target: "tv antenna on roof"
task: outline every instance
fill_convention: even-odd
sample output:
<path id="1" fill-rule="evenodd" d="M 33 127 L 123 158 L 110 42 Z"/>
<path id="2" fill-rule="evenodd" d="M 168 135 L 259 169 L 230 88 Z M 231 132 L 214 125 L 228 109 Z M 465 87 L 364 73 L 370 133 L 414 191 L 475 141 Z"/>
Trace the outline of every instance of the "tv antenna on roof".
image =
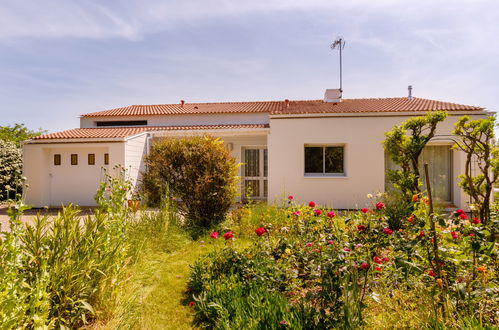
<path id="1" fill-rule="evenodd" d="M 330 44 L 330 48 L 333 50 L 337 48 L 339 49 L 340 57 L 339 56 L 340 70 L 340 92 L 342 92 L 342 51 L 345 46 L 345 40 L 341 37 L 337 37 L 335 41 L 334 42 Z"/>

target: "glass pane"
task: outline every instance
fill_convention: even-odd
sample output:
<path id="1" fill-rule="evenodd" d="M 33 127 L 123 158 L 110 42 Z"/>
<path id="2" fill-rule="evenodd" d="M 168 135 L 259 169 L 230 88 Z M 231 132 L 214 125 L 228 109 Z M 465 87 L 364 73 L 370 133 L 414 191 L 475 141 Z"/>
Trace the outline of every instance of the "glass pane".
<path id="1" fill-rule="evenodd" d="M 424 174 L 424 163 L 429 163 L 429 173 L 433 196 L 444 201 L 451 201 L 451 152 L 449 146 L 427 146 L 423 151 L 419 161 L 420 167 L 421 178 L 423 182 L 423 189 L 426 189 L 426 180 Z"/>
<path id="2" fill-rule="evenodd" d="M 259 197 L 260 180 L 245 180 L 244 191 L 243 193 L 245 197 Z"/>
<path id="3" fill-rule="evenodd" d="M 264 197 L 268 197 L 268 180 L 264 180 Z"/>
<path id="4" fill-rule="evenodd" d="M 422 190 L 426 189 L 426 180 L 424 174 L 424 163 L 429 163 L 429 170 L 430 180 L 432 187 L 432 193 L 434 197 L 446 201 L 451 201 L 451 151 L 449 146 L 427 146 L 420 157 L 419 162 L 419 169 L 423 186 Z M 385 151 L 385 170 L 389 169 L 394 170 L 401 169 L 389 158 L 389 154 Z M 385 174 L 385 190 L 388 191 L 393 187 Z"/>
<path id="5" fill-rule="evenodd" d="M 323 147 L 305 147 L 305 173 L 323 173 Z"/>
<path id="6" fill-rule="evenodd" d="M 325 173 L 344 173 L 343 162 L 343 147 L 326 147 L 325 150 Z"/>
<path id="7" fill-rule="evenodd" d="M 259 169 L 260 162 L 259 153 L 259 149 L 245 149 L 245 170 L 244 172 L 245 176 L 250 177 L 256 177 L 260 176 L 260 167 Z"/>
<path id="8" fill-rule="evenodd" d="M 267 149 L 265 149 L 263 150 L 264 156 L 264 177 L 267 177 L 268 175 L 268 153 Z"/>

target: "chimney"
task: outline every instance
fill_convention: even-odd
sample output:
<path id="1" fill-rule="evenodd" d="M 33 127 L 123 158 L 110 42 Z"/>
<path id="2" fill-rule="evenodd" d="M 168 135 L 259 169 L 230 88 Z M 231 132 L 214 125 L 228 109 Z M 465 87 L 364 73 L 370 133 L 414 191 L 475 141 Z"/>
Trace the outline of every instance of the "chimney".
<path id="1" fill-rule="evenodd" d="M 284 101 L 285 105 L 285 108 L 289 108 L 289 103 L 290 103 L 289 99 L 285 99 Z"/>
<path id="2" fill-rule="evenodd" d="M 409 85 L 408 88 L 408 99 L 411 100 L 413 99 L 412 94 L 412 85 Z"/>
<path id="3" fill-rule="evenodd" d="M 185 101 L 186 100 L 181 100 L 180 102 L 182 109 L 184 107 Z"/>
<path id="4" fill-rule="evenodd" d="M 342 93 L 341 89 L 326 89 L 324 96 L 324 102 L 332 103 L 336 103 L 341 102 L 342 94 Z"/>

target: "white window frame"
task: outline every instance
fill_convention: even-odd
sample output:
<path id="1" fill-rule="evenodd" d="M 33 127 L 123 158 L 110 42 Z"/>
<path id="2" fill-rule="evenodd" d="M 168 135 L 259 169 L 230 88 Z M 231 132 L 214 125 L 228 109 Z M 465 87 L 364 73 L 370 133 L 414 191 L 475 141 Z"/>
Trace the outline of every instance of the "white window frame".
<path id="1" fill-rule="evenodd" d="M 304 144 L 303 151 L 303 172 L 305 177 L 323 177 L 344 178 L 347 176 L 346 163 L 346 144 Z M 325 170 L 326 163 L 325 160 L 326 155 L 325 150 L 326 147 L 341 147 L 343 150 L 343 173 L 326 173 Z M 323 159 L 322 161 L 323 169 L 322 173 L 312 173 L 306 172 L 305 163 L 306 162 L 305 155 L 305 149 L 308 147 L 323 147 Z"/>
<path id="2" fill-rule="evenodd" d="M 243 199 L 246 199 L 245 180 L 259 180 L 259 187 L 258 196 L 252 197 L 252 199 L 264 200 L 268 198 L 265 195 L 265 188 L 264 190 L 265 181 L 267 181 L 267 188 L 268 186 L 268 173 L 266 177 L 265 175 L 264 168 L 265 164 L 264 159 L 264 150 L 267 150 L 267 164 L 268 162 L 268 150 L 267 146 L 248 146 L 241 146 L 241 161 L 243 165 L 241 168 L 241 183 L 242 195 Z M 245 176 L 245 169 L 246 163 L 245 154 L 245 150 L 249 149 L 259 149 L 259 176 Z M 268 166 L 266 171 L 268 172 Z"/>

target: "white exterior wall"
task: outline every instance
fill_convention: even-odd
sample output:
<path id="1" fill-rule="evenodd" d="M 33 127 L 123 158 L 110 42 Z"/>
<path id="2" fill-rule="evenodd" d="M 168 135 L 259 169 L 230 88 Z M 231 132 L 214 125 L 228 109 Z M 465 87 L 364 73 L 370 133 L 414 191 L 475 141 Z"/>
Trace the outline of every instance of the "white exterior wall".
<path id="1" fill-rule="evenodd" d="M 267 113 L 234 113 L 230 114 L 202 114 L 180 115 L 168 115 L 146 116 L 97 117 L 93 117 L 89 118 L 85 117 L 80 117 L 80 128 L 88 128 L 97 127 L 95 122 L 100 121 L 147 120 L 148 122 L 148 126 L 175 126 L 198 125 L 240 124 L 269 124 L 269 117 Z"/>
<path id="2" fill-rule="evenodd" d="M 270 123 L 271 130 L 268 138 L 269 160 L 269 201 L 277 201 L 290 194 L 294 195 L 297 200 L 304 203 L 312 200 L 323 205 L 341 209 L 362 208 L 370 204 L 366 194 L 384 191 L 385 168 L 384 163 L 384 150 L 381 142 L 384 140 L 384 133 L 408 118 L 400 116 L 378 116 L 368 117 L 361 116 L 319 117 L 307 117 L 287 119 L 281 118 L 271 118 Z M 333 144 L 344 145 L 344 164 L 345 176 L 337 177 L 326 177 L 322 176 L 312 177 L 304 176 L 304 147 L 309 144 Z M 462 151 L 453 151 L 452 160 L 453 177 L 452 188 L 454 204 L 462 208 L 466 207 L 467 198 L 457 185 L 456 176 L 464 171 L 464 157 Z M 450 135 L 453 129 L 453 123 L 461 116 L 450 116 L 438 126 L 437 135 Z M 452 145 L 452 140 L 446 137 L 441 137 L 433 143 Z M 483 114 L 472 118 L 484 118 Z"/>
<path id="3" fill-rule="evenodd" d="M 148 134 L 141 134 L 141 135 L 129 138 L 125 143 L 125 147 L 124 156 L 125 157 L 124 166 L 127 171 L 127 174 L 133 185 L 135 187 L 140 180 L 141 172 L 145 171 L 145 157 L 147 153 Z"/>
<path id="4" fill-rule="evenodd" d="M 124 142 L 118 142 L 114 143 L 64 143 L 42 144 L 36 143 L 24 145 L 23 152 L 23 174 L 27 179 L 28 188 L 26 194 L 26 203 L 35 207 L 53 206 L 57 207 L 71 203 L 83 206 L 95 206 L 94 196 L 100 182 L 103 178 L 103 168 L 111 171 L 117 164 L 124 164 Z M 54 154 L 61 154 L 61 165 L 54 166 Z M 78 154 L 78 165 L 71 165 L 71 154 Z M 95 154 L 95 165 L 88 165 L 88 154 Z M 104 165 L 104 153 L 109 153 L 110 165 Z"/>

